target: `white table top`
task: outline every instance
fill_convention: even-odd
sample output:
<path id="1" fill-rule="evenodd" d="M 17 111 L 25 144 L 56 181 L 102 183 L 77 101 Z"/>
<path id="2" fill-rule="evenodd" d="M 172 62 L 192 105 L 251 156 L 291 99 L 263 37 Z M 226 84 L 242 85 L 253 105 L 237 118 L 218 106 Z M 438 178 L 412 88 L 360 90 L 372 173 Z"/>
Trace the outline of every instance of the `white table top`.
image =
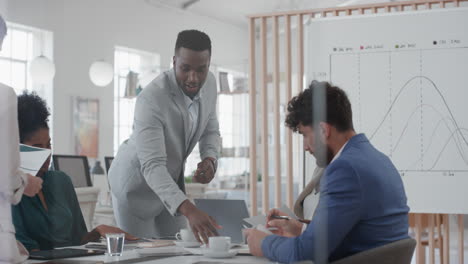
<path id="1" fill-rule="evenodd" d="M 134 250 L 125 250 L 122 256 L 118 257 L 113 257 L 105 255 L 94 256 L 75 258 L 67 258 L 67 260 L 99 261 L 106 263 L 108 263 L 120 261 L 121 263 L 125 263 L 125 260 L 133 260 L 142 259 L 137 263 L 150 263 L 157 264 L 161 263 L 170 264 L 191 264 L 204 261 L 214 264 L 217 263 L 231 263 L 236 264 L 243 263 L 262 264 L 273 263 L 267 259 L 258 257 L 241 255 L 237 255 L 231 258 L 227 258 L 217 259 L 205 257 L 201 255 L 176 256 L 174 257 L 166 257 L 158 259 L 149 259 L 146 261 Z M 40 263 L 45 261 L 31 260 L 26 263 Z M 168 249 L 177 247 L 172 245 L 171 247 L 167 247 Z M 75 248 L 85 248 L 81 246 L 82 247 L 72 247 Z"/>

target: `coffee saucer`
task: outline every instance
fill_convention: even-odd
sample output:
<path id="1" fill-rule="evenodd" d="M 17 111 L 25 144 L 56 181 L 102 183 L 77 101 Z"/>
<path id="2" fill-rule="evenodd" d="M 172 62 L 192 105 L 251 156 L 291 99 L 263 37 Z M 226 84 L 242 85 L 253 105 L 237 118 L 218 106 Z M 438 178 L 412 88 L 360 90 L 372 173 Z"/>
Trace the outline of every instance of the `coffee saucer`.
<path id="1" fill-rule="evenodd" d="M 238 252 L 238 250 L 234 250 L 232 249 L 228 251 L 224 252 L 214 252 L 208 249 L 206 249 L 203 251 L 203 255 L 206 257 L 211 258 L 231 258 L 235 256 Z"/>
<path id="2" fill-rule="evenodd" d="M 178 247 L 191 248 L 200 247 L 202 244 L 200 242 L 196 241 L 192 242 L 178 241 L 174 241 L 175 245 L 180 246 Z"/>

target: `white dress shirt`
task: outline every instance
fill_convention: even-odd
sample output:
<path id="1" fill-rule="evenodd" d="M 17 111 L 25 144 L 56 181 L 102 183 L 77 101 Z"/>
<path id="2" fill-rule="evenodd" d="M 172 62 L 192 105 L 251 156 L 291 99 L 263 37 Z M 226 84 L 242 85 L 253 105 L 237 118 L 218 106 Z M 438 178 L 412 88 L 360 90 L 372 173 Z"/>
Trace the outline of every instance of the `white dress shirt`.
<path id="1" fill-rule="evenodd" d="M 317 189 L 313 191 L 305 198 L 303 203 L 304 213 L 304 218 L 310 220 L 312 220 L 316 207 L 318 206 L 320 194 L 318 187 Z M 345 146 L 346 146 L 347 142 L 346 142 L 340 149 L 334 157 L 330 163 L 330 164 L 339 157 L 341 153 Z M 302 232 L 306 229 L 307 225 L 304 224 L 303 227 Z M 315 174 L 317 170 L 314 171 L 314 176 L 316 175 Z M 321 174 L 324 171 L 320 171 Z"/>
<path id="2" fill-rule="evenodd" d="M 21 199 L 22 195 L 27 179 L 25 174 L 19 171 L 20 160 L 19 153 L 19 142 L 17 112 L 17 100 L 15 92 L 10 87 L 0 84 L 0 122 L 1 126 L 0 131 L 0 216 L 0 263 L 4 262 L 11 263 L 18 263 L 27 259 L 27 252 L 21 244 L 17 244 L 15 237 L 15 230 L 12 222 L 11 209 L 11 204 L 17 204 Z"/>
<path id="3" fill-rule="evenodd" d="M 194 136 L 198 126 L 199 113 L 199 109 L 200 93 L 198 93 L 192 100 L 189 96 L 185 95 L 184 96 L 184 100 L 187 107 L 188 112 L 189 116 L 189 136 L 186 143 L 187 148 L 190 144 L 190 143 Z"/>

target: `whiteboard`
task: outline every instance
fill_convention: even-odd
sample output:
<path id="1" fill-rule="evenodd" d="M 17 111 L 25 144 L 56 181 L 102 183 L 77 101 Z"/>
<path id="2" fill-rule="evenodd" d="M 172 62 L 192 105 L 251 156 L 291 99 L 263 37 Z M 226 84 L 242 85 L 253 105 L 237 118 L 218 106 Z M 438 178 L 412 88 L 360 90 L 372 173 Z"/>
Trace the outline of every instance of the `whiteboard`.
<path id="1" fill-rule="evenodd" d="M 309 83 L 311 79 L 326 80 L 344 89 L 351 100 L 355 130 L 359 133 L 364 132 L 375 147 L 390 157 L 399 171 L 405 185 L 409 205 L 412 212 L 442 213 L 468 213 L 468 16 L 468 9 L 464 8 L 447 9 L 407 12 L 396 14 L 381 14 L 317 19 L 306 26 L 306 74 Z M 315 165 L 307 164 L 311 169 Z"/>

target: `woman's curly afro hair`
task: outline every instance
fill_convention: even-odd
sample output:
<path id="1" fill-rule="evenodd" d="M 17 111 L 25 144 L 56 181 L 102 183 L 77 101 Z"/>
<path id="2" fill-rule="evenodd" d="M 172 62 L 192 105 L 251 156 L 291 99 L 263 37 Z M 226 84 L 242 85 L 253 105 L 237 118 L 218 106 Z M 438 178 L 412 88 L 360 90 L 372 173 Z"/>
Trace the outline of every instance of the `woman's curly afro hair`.
<path id="1" fill-rule="evenodd" d="M 20 142 L 22 143 L 30 137 L 34 133 L 39 129 L 44 128 L 49 128 L 47 123 L 49 119 L 50 113 L 45 101 L 34 92 L 29 92 L 25 91 L 20 95 L 18 97 L 18 122 L 19 128 Z"/>

